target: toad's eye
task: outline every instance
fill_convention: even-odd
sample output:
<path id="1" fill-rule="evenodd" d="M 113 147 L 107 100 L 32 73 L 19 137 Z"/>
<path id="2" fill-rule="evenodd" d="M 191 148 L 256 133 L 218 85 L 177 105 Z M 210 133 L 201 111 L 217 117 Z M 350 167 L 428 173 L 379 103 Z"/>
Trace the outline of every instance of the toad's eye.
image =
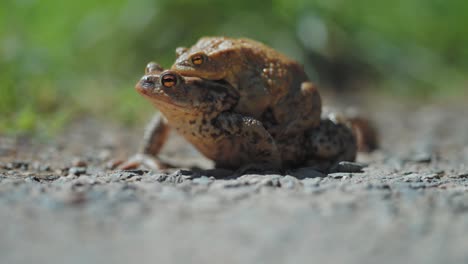
<path id="1" fill-rule="evenodd" d="M 173 74 L 171 73 L 167 73 L 161 77 L 161 83 L 164 87 L 169 88 L 170 88 L 176 85 L 177 81 L 177 77 Z"/>
<path id="2" fill-rule="evenodd" d="M 192 64 L 193 63 L 195 65 L 200 65 L 204 62 L 205 58 L 202 54 L 196 54 L 191 57 Z"/>

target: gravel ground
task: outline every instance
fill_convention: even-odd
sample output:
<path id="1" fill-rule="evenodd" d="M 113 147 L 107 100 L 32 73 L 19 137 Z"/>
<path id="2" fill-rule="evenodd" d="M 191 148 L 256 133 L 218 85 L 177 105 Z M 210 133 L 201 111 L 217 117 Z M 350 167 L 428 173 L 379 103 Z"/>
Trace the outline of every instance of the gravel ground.
<path id="1" fill-rule="evenodd" d="M 179 138 L 173 136 L 164 156 L 184 167 L 198 165 L 199 170 L 178 169 L 165 173 L 140 170 L 120 171 L 109 169 L 110 165 L 132 153 L 136 148 L 139 133 L 93 120 L 81 120 L 53 142 L 41 142 L 19 137 L 0 136 L 0 263 L 284 263 L 468 263 L 468 120 L 463 106 L 438 104 L 415 107 L 382 102 L 377 111 L 370 111 L 381 132 L 382 149 L 371 154 L 360 154 L 358 161 L 370 165 L 361 172 L 342 172 L 323 175 L 308 168 L 302 168 L 279 175 L 271 174 L 260 175 L 254 174 L 216 179 L 210 176 L 221 172 L 202 170 L 210 167 L 210 162 L 201 158 Z"/>

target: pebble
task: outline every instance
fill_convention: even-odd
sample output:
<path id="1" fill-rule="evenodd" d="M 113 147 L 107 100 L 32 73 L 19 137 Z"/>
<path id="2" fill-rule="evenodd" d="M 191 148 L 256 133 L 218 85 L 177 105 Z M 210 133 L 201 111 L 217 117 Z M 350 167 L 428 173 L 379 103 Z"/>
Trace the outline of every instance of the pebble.
<path id="1" fill-rule="evenodd" d="M 414 162 L 423 163 L 427 163 L 431 162 L 433 156 L 431 152 L 418 152 L 410 157 L 409 160 Z"/>
<path id="2" fill-rule="evenodd" d="M 82 167 L 73 167 L 68 170 L 68 172 L 69 174 L 78 176 L 82 175 L 86 173 L 86 168 Z"/>
<path id="3" fill-rule="evenodd" d="M 450 178 L 468 178 L 468 172 L 465 172 L 456 174 L 450 176 Z"/>
<path id="4" fill-rule="evenodd" d="M 331 173 L 326 176 L 334 179 L 340 179 L 342 178 L 347 179 L 352 177 L 353 176 L 352 173 L 348 173 L 339 172 L 335 173 Z"/>
<path id="5" fill-rule="evenodd" d="M 281 187 L 289 189 L 292 189 L 299 185 L 299 180 L 296 178 L 292 176 L 288 175 L 284 176 L 285 177 L 280 178 L 280 183 Z"/>
<path id="6" fill-rule="evenodd" d="M 343 172 L 354 173 L 363 172 L 363 169 L 368 166 L 367 165 L 362 163 L 354 162 L 353 162 L 344 161 L 340 162 L 331 169 L 332 172 Z"/>
<path id="7" fill-rule="evenodd" d="M 177 170 L 177 171 L 169 175 L 167 174 L 161 174 L 157 176 L 157 181 L 160 182 L 171 183 L 175 183 L 180 184 L 178 183 L 183 183 L 184 181 L 191 180 L 193 177 L 192 173 L 190 171 L 182 170 Z"/>
<path id="8" fill-rule="evenodd" d="M 81 159 L 74 159 L 72 163 L 72 166 L 75 167 L 87 167 L 88 163 L 87 165 L 87 162 Z"/>
<path id="9" fill-rule="evenodd" d="M 421 174 L 416 173 L 413 173 L 409 174 L 403 177 L 403 181 L 406 182 L 421 182 L 421 176 L 422 178 Z"/>
<path id="10" fill-rule="evenodd" d="M 5 169 L 11 170 L 14 169 L 27 170 L 29 167 L 29 162 L 23 161 L 12 161 L 14 162 L 7 163 L 5 167 Z"/>
<path id="11" fill-rule="evenodd" d="M 385 164 L 389 166 L 395 170 L 401 170 L 403 167 L 405 163 L 404 160 L 401 159 L 397 157 L 392 157 L 385 160 Z"/>
<path id="12" fill-rule="evenodd" d="M 208 186 L 209 185 L 214 182 L 214 178 L 209 177 L 205 176 L 202 176 L 198 178 L 195 178 L 191 181 L 195 184 Z"/>
<path id="13" fill-rule="evenodd" d="M 281 184 L 279 178 L 268 178 L 260 181 L 258 185 L 261 186 L 277 187 L 281 187 Z"/>
<path id="14" fill-rule="evenodd" d="M 423 189 L 428 187 L 427 183 L 421 182 L 411 182 L 409 186 L 410 188 L 415 189 Z"/>
<path id="15" fill-rule="evenodd" d="M 306 187 L 318 187 L 322 179 L 320 178 L 306 178 L 301 181 L 305 188 Z"/>
<path id="16" fill-rule="evenodd" d="M 312 167 L 303 167 L 290 172 L 290 174 L 298 179 L 317 178 L 317 177 L 320 178 L 327 176 L 326 175 L 318 171 Z"/>
<path id="17" fill-rule="evenodd" d="M 416 148 L 413 152 L 409 157 L 408 160 L 411 161 L 419 163 L 430 163 L 432 160 L 434 156 L 434 147 L 430 142 L 433 140 L 429 139 L 421 145 L 416 147 Z"/>
<path id="18" fill-rule="evenodd" d="M 421 177 L 422 180 L 427 180 L 440 179 L 441 177 L 444 173 L 443 171 L 441 172 L 431 173 L 423 174 Z"/>

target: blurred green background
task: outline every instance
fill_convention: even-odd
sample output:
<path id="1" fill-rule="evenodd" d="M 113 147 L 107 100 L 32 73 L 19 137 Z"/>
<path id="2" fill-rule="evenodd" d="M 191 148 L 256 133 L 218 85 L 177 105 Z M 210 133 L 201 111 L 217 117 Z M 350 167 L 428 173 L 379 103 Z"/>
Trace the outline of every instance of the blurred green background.
<path id="1" fill-rule="evenodd" d="M 276 48 L 303 63 L 312 79 L 324 87 L 338 91 L 359 89 L 411 98 L 457 97 L 466 94 L 468 84 L 465 72 L 468 68 L 468 1 L 456 0 L 407 0 L 385 1 L 359 0 L 350 1 L 338 0 L 254 0 L 221 1 L 207 0 L 103 0 L 60 1 L 48 0 L 1 0 L 0 5 L 0 133 L 30 132 L 53 133 L 75 118 L 87 114 L 130 124 L 138 124 L 151 115 L 153 108 L 132 89 L 140 77 L 147 62 L 154 60 L 169 68 L 175 58 L 174 49 L 178 46 L 189 46 L 203 35 L 222 35 L 254 38 Z"/>

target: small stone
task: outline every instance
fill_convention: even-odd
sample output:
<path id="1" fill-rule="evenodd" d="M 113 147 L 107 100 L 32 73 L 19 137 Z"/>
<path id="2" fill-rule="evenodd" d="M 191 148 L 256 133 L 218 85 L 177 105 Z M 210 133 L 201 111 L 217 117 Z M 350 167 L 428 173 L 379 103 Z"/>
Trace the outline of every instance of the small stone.
<path id="1" fill-rule="evenodd" d="M 277 187 L 281 187 L 281 184 L 279 178 L 268 178 L 260 181 L 259 185 L 262 186 Z"/>
<path id="2" fill-rule="evenodd" d="M 105 150 L 100 151 L 97 156 L 99 160 L 104 161 L 104 160 L 108 160 L 111 156 L 111 151 L 107 149 L 103 149 Z"/>
<path id="3" fill-rule="evenodd" d="M 68 172 L 69 174 L 79 176 L 86 173 L 86 168 L 80 167 L 73 167 L 68 170 Z"/>
<path id="4" fill-rule="evenodd" d="M 421 163 L 427 163 L 431 162 L 433 156 L 431 152 L 418 152 L 416 153 L 410 157 L 409 158 L 410 161 Z"/>
<path id="5" fill-rule="evenodd" d="M 367 165 L 362 163 L 354 162 L 353 162 L 344 161 L 340 162 L 331 169 L 331 172 L 343 172 L 354 173 L 363 172 L 363 169 L 368 166 Z"/>
<path id="6" fill-rule="evenodd" d="M 329 177 L 335 179 L 339 179 L 344 178 L 342 179 L 347 179 L 352 177 L 352 174 L 350 173 L 336 172 L 338 173 L 331 173 L 327 175 Z"/>
<path id="7" fill-rule="evenodd" d="M 133 175 L 143 175 L 149 172 L 148 170 L 135 169 L 133 170 L 124 170 L 122 171 Z"/>
<path id="8" fill-rule="evenodd" d="M 77 167 L 87 167 L 87 162 L 81 159 L 76 159 L 72 162 L 72 166 Z"/>
<path id="9" fill-rule="evenodd" d="M 411 174 L 404 176 L 403 179 L 404 182 L 421 182 L 421 175 L 417 173 L 411 173 Z"/>
<path id="10" fill-rule="evenodd" d="M 202 176 L 198 178 L 195 178 L 191 181 L 195 184 L 208 186 L 209 185 L 214 181 L 214 179 L 206 176 Z"/>
<path id="11" fill-rule="evenodd" d="M 421 178 L 423 180 L 430 180 L 442 178 L 440 177 L 443 176 L 444 172 L 443 171 L 441 172 L 431 173 L 423 174 Z"/>
<path id="12" fill-rule="evenodd" d="M 27 170 L 29 167 L 29 163 L 25 161 L 14 161 L 9 163 L 8 163 L 5 168 L 6 169 L 10 169 L 8 170 L 14 169 Z"/>
<path id="13" fill-rule="evenodd" d="M 290 174 L 298 179 L 315 178 L 321 178 L 326 176 L 326 175 L 318 171 L 313 167 L 303 167 L 290 172 Z"/>
<path id="14" fill-rule="evenodd" d="M 162 174 L 158 175 L 157 180 L 158 182 L 175 183 L 179 184 L 184 182 L 193 178 L 193 174 L 191 171 L 183 170 L 178 170 L 173 173 L 169 175 L 167 174 Z"/>
<path id="15" fill-rule="evenodd" d="M 464 172 L 462 173 L 455 174 L 449 177 L 453 178 L 468 178 L 468 172 Z"/>
<path id="16" fill-rule="evenodd" d="M 293 189 L 295 187 L 299 184 L 299 180 L 293 176 L 287 175 L 280 179 L 280 183 L 282 187 L 289 189 Z"/>
<path id="17" fill-rule="evenodd" d="M 428 185 L 426 183 L 422 182 L 413 182 L 411 183 L 410 183 L 409 187 L 413 189 L 423 189 L 428 187 Z"/>
<path id="18" fill-rule="evenodd" d="M 106 168 L 110 169 L 114 169 L 118 167 L 120 165 L 124 163 L 124 160 L 118 159 L 116 160 L 110 160 L 110 161 L 106 163 Z"/>
<path id="19" fill-rule="evenodd" d="M 35 183 L 41 182 L 40 181 L 40 179 L 34 176 L 32 176 L 25 178 L 25 179 L 24 181 L 28 183 L 34 182 Z"/>
<path id="20" fill-rule="evenodd" d="M 51 170 L 51 169 L 50 165 L 44 164 L 43 164 L 39 166 L 38 170 L 44 172 L 50 172 Z"/>
<path id="21" fill-rule="evenodd" d="M 411 161 L 419 163 L 427 163 L 431 162 L 435 155 L 434 151 L 434 147 L 432 143 L 429 143 L 433 140 L 432 139 L 428 139 L 424 142 L 418 146 L 417 145 L 408 158 L 409 161 Z"/>
<path id="22" fill-rule="evenodd" d="M 385 160 L 385 164 L 389 166 L 395 170 L 401 170 L 403 167 L 405 163 L 404 160 L 401 159 L 396 157 L 392 157 Z"/>
<path id="23" fill-rule="evenodd" d="M 305 188 L 306 187 L 318 187 L 322 178 L 306 178 L 301 181 Z"/>

